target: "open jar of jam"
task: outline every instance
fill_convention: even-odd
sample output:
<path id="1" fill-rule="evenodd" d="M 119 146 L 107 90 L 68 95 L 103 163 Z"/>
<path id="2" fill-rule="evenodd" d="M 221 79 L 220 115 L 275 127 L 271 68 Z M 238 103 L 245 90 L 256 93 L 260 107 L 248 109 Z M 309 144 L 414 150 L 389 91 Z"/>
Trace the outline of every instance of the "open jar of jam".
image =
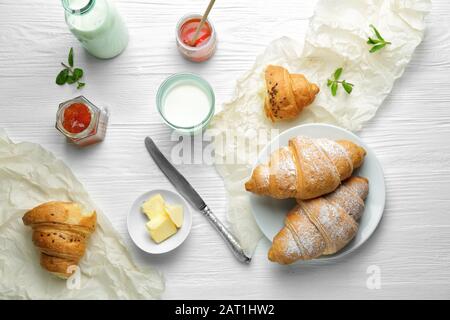
<path id="1" fill-rule="evenodd" d="M 179 21 L 176 28 L 176 41 L 179 52 L 187 59 L 196 62 L 201 62 L 209 59 L 214 54 L 216 47 L 217 39 L 215 30 L 211 22 L 207 19 L 200 30 L 196 40 L 192 42 L 194 36 L 197 28 L 200 23 L 202 16 L 198 14 L 190 14 L 182 17 Z"/>
<path id="2" fill-rule="evenodd" d="M 80 96 L 60 104 L 57 114 L 56 127 L 69 141 L 81 147 L 93 144 L 104 140 L 108 122 L 109 114 L 107 108 L 103 107 L 98 107 L 93 104 L 83 96 Z"/>

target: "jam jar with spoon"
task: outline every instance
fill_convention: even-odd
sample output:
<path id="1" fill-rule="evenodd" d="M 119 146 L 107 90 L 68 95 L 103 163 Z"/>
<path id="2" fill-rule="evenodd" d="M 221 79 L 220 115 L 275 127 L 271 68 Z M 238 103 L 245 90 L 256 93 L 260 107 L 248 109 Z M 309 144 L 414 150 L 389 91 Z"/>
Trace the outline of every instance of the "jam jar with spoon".
<path id="1" fill-rule="evenodd" d="M 196 62 L 202 62 L 207 60 L 212 57 L 215 52 L 217 43 L 216 30 L 208 18 L 201 27 L 194 42 L 192 40 L 202 19 L 202 15 L 196 14 L 189 14 L 182 17 L 178 23 L 176 29 L 176 37 L 177 47 L 182 56 L 189 60 Z"/>

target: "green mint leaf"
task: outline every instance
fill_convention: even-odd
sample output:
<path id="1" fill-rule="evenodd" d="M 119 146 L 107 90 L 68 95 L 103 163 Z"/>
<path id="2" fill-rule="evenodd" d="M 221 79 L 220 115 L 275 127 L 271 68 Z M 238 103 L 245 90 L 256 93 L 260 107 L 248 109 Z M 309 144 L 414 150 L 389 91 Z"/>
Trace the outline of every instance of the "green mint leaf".
<path id="1" fill-rule="evenodd" d="M 72 46 L 69 51 L 68 58 L 68 65 L 62 62 L 61 61 L 61 65 L 65 68 L 60 71 L 56 78 L 56 82 L 58 85 L 62 85 L 66 83 L 71 84 L 77 83 L 77 89 L 80 89 L 84 87 L 86 83 L 78 81 L 84 76 L 84 71 L 80 68 L 74 68 L 74 51 Z"/>
<path id="2" fill-rule="evenodd" d="M 60 85 L 64 85 L 66 82 L 67 81 L 69 72 L 68 69 L 62 69 L 64 70 L 60 71 L 56 78 L 56 84 Z"/>
<path id="3" fill-rule="evenodd" d="M 68 59 L 69 66 L 72 67 L 74 66 L 73 52 L 73 48 L 71 47 L 69 52 Z"/>
<path id="4" fill-rule="evenodd" d="M 77 80 L 73 75 L 69 75 L 67 79 L 67 83 L 70 84 L 72 84 L 76 82 Z"/>
<path id="5" fill-rule="evenodd" d="M 343 69 L 344 68 L 338 68 L 334 73 L 334 79 L 337 80 L 339 79 L 342 73 Z"/>
<path id="6" fill-rule="evenodd" d="M 345 91 L 349 94 L 351 94 L 353 88 L 353 84 L 349 83 L 344 80 L 342 83 L 342 85 Z"/>
<path id="7" fill-rule="evenodd" d="M 384 40 L 384 39 L 374 25 L 370 24 L 370 26 L 373 30 L 378 40 L 370 37 L 368 38 L 367 43 L 367 44 L 372 45 L 374 46 L 368 51 L 372 53 L 377 51 L 381 49 L 387 45 L 389 45 L 392 43 Z"/>
<path id="8" fill-rule="evenodd" d="M 384 39 L 374 25 L 371 24 L 370 26 L 373 30 L 375 34 L 379 40 L 384 41 Z"/>
<path id="9" fill-rule="evenodd" d="M 369 36 L 367 43 L 368 44 L 375 44 L 380 43 L 380 40 L 374 39 L 370 37 Z"/>
<path id="10" fill-rule="evenodd" d="M 372 47 L 369 51 L 371 53 L 373 53 L 385 47 L 386 45 L 386 43 L 381 43 L 383 44 L 379 44 Z"/>
<path id="11" fill-rule="evenodd" d="M 330 87 L 334 81 L 333 81 L 329 79 L 327 79 L 327 86 Z"/>
<path id="12" fill-rule="evenodd" d="M 75 81 L 77 81 L 83 77 L 83 70 L 79 68 L 75 68 L 73 71 L 73 76 L 75 79 Z"/>
<path id="13" fill-rule="evenodd" d="M 332 96 L 336 96 L 337 92 L 338 86 L 337 82 L 333 82 L 331 85 L 331 90 Z"/>

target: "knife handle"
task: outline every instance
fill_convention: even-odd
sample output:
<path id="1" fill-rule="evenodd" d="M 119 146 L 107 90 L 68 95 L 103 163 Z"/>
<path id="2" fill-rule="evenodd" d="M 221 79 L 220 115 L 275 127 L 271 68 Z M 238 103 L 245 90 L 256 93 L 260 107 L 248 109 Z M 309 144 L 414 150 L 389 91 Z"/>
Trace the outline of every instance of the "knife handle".
<path id="1" fill-rule="evenodd" d="M 214 214 L 208 206 L 204 206 L 206 207 L 200 211 L 207 217 L 210 222 L 217 230 L 224 239 L 238 260 L 244 263 L 250 263 L 251 258 L 246 255 L 244 251 L 241 247 L 236 238 L 228 229 Z"/>

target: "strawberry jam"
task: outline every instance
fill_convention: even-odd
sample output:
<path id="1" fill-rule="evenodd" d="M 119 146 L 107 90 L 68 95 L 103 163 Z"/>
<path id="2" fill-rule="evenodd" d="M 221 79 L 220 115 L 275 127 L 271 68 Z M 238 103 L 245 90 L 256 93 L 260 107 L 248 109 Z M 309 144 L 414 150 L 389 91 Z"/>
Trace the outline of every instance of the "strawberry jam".
<path id="1" fill-rule="evenodd" d="M 212 32 L 211 28 L 208 22 L 205 22 L 200 30 L 196 40 L 194 43 L 192 41 L 198 26 L 199 26 L 201 19 L 199 18 L 192 18 L 183 23 L 180 30 L 180 34 L 182 42 L 185 44 L 192 47 L 198 47 L 205 43 L 210 39 Z"/>
<path id="2" fill-rule="evenodd" d="M 201 62 L 209 59 L 215 53 L 217 39 L 215 30 L 211 22 L 207 19 L 199 31 L 197 38 L 193 41 L 194 36 L 203 16 L 196 14 L 190 14 L 192 15 L 187 15 L 181 18 L 177 25 L 176 34 L 177 47 L 182 56 L 189 60 L 196 62 Z"/>

